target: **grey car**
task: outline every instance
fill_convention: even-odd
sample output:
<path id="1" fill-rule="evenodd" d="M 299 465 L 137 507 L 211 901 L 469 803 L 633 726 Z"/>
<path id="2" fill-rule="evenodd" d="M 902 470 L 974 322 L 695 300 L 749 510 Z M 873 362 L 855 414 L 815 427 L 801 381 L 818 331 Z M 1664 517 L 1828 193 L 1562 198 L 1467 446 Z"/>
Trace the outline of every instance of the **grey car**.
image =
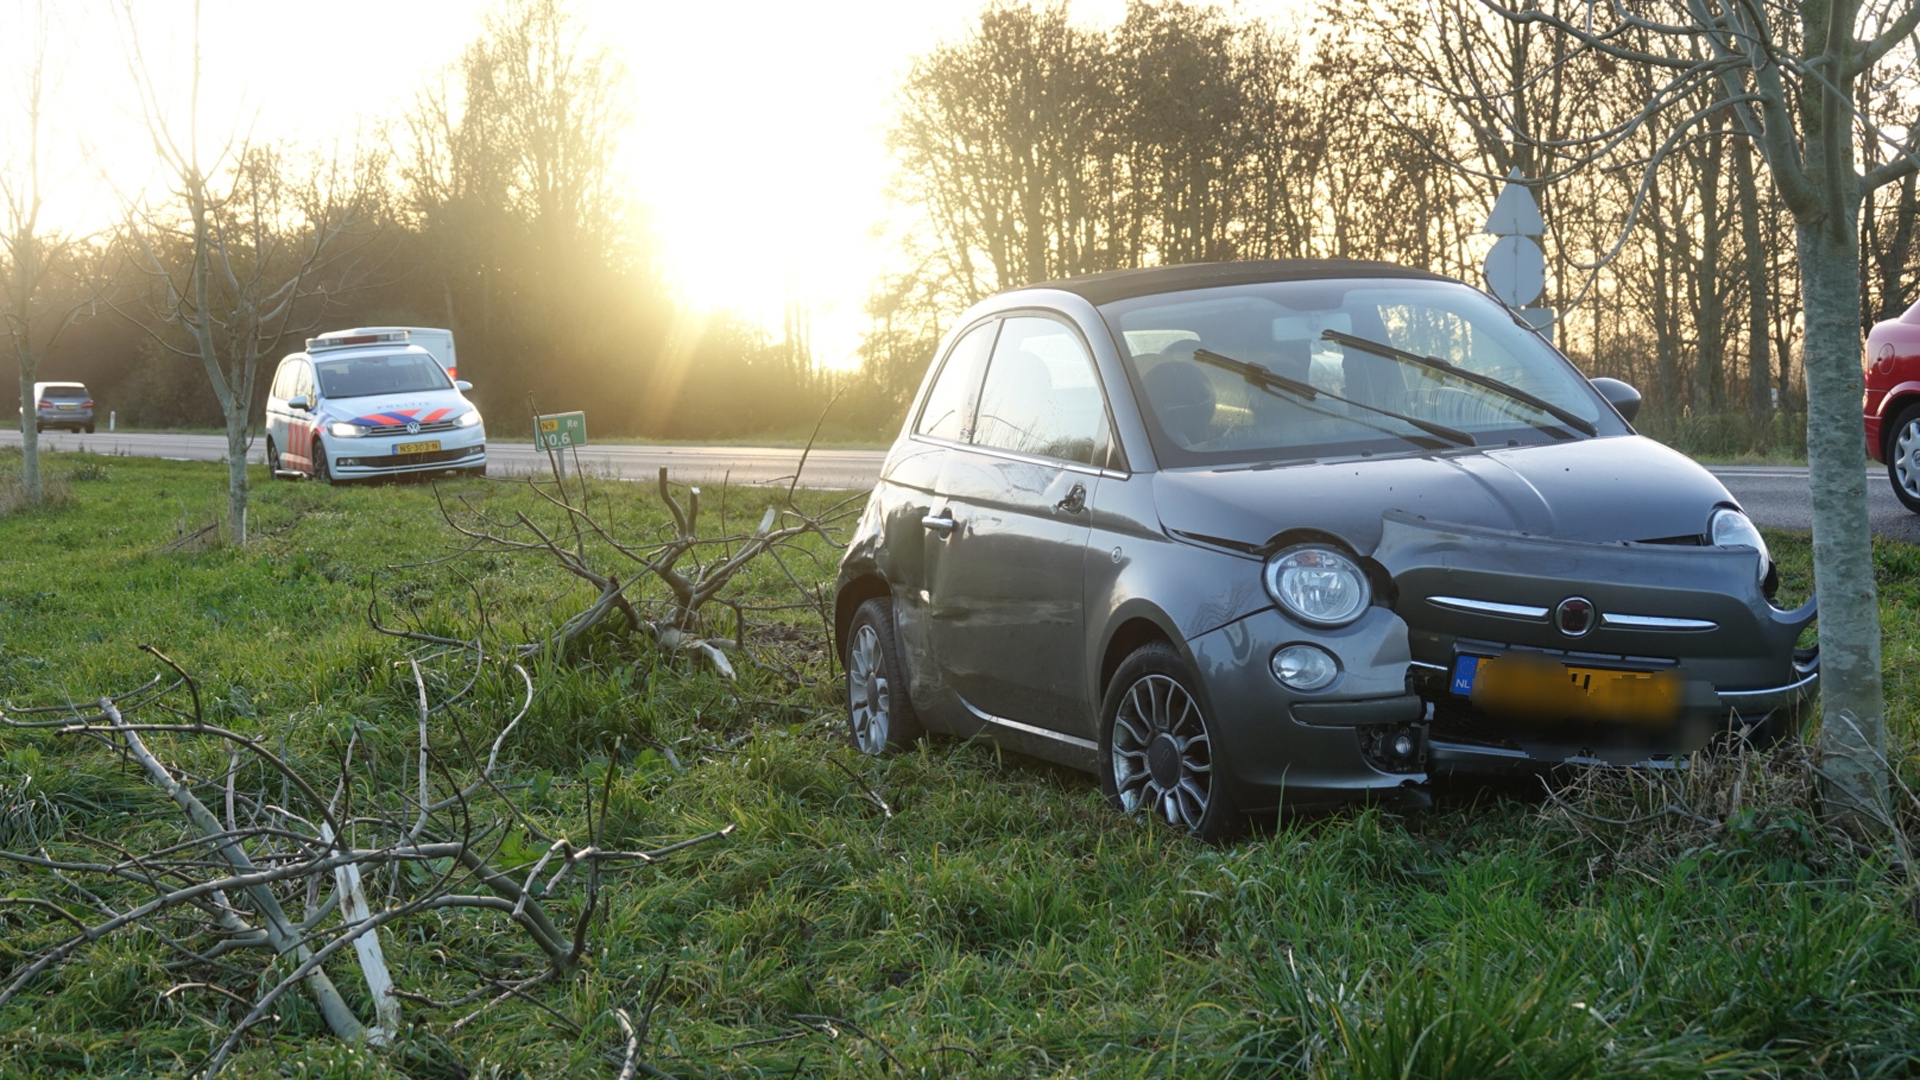
<path id="1" fill-rule="evenodd" d="M 84 384 L 72 382 L 38 382 L 33 385 L 36 405 L 35 422 L 36 432 L 52 428 L 65 428 L 73 431 L 91 433 L 95 430 L 94 401 Z"/>
<path id="2" fill-rule="evenodd" d="M 1731 739 L 1763 743 L 1797 732 L 1817 685 L 1817 653 L 1800 646 L 1816 610 L 1774 605 L 1775 573 L 1763 538 L 1722 485 L 1696 463 L 1632 430 L 1639 394 L 1617 380 L 1585 378 L 1540 336 L 1479 290 L 1434 274 L 1378 262 L 1235 262 L 1112 272 L 1007 291 L 972 306 L 941 345 L 839 568 L 835 635 L 846 665 L 849 734 L 869 754 L 909 745 L 928 729 L 994 742 L 1095 773 L 1115 805 L 1209 839 L 1231 833 L 1248 815 L 1367 799 L 1417 806 L 1436 776 L 1548 770 L 1569 762 L 1658 763 Z"/>

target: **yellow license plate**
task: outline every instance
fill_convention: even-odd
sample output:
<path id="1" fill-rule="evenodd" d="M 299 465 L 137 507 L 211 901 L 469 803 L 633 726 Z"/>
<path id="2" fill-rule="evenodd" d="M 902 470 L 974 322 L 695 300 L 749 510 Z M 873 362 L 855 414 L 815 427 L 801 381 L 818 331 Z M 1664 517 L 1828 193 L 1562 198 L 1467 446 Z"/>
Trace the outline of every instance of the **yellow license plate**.
<path id="1" fill-rule="evenodd" d="M 1678 718 L 1683 696 L 1683 678 L 1679 670 L 1624 671 L 1563 664 L 1537 654 L 1515 653 L 1493 658 L 1463 657 L 1456 671 L 1456 690 L 1464 680 L 1470 700 L 1490 712 L 1514 718 L 1660 725 Z"/>
<path id="2" fill-rule="evenodd" d="M 441 442 L 436 440 L 397 444 L 394 448 L 394 454 L 419 454 L 437 451 L 441 449 Z"/>

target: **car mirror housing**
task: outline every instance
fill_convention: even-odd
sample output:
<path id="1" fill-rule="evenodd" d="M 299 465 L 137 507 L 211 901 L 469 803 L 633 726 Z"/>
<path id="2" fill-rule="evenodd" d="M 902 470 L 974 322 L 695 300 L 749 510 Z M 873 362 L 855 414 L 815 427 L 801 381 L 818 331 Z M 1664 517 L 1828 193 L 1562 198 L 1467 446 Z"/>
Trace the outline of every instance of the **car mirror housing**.
<path id="1" fill-rule="evenodd" d="M 456 390 L 463 393 L 469 391 L 473 388 L 473 384 L 465 380 L 455 380 L 454 385 Z"/>
<path id="2" fill-rule="evenodd" d="M 290 409 L 311 410 L 311 401 L 304 395 L 299 395 L 289 399 L 287 404 Z"/>
<path id="3" fill-rule="evenodd" d="M 1643 400 L 1641 394 L 1631 385 L 1623 381 L 1606 377 L 1597 377 L 1589 381 L 1625 420 L 1632 423 Z"/>

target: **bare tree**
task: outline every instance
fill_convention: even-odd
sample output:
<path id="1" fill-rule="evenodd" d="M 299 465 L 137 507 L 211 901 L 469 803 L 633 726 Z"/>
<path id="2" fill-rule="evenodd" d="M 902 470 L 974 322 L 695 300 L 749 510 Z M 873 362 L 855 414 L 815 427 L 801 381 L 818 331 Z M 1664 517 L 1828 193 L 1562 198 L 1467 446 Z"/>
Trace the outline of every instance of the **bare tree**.
<path id="1" fill-rule="evenodd" d="M 30 62 L 17 72 L 20 109 L 25 122 L 24 145 L 14 146 L 15 156 L 0 173 L 0 255 L 5 261 L 0 277 L 0 315 L 4 315 L 7 343 L 17 364 L 23 452 L 23 483 L 28 500 L 37 503 L 42 497 L 34 385 L 40 364 L 59 342 L 64 333 L 91 303 L 90 291 L 65 275 L 86 248 L 83 239 L 48 231 L 42 221 L 46 193 L 41 143 L 46 129 L 48 88 L 46 62 L 49 29 L 44 6 L 35 6 Z"/>
<path id="2" fill-rule="evenodd" d="M 165 350 L 199 359 L 221 407 L 228 444 L 228 536 L 234 544 L 246 543 L 248 494 L 246 455 L 259 364 L 287 339 L 317 327 L 328 297 L 367 273 L 359 257 L 377 232 L 378 182 L 383 170 L 378 158 L 320 158 L 297 171 L 287 154 L 236 136 L 211 153 L 201 149 L 198 100 L 201 69 L 197 31 L 185 125 L 175 125 L 141 50 L 129 3 L 121 11 L 148 131 L 171 190 L 162 206 L 134 205 L 122 237 L 123 251 L 149 280 L 144 314 L 128 311 Z"/>
<path id="3" fill-rule="evenodd" d="M 1655 84 L 1642 109 L 1616 124 L 1572 139 L 1593 163 L 1638 131 L 1656 131 L 1658 150 L 1644 160 L 1642 194 L 1651 190 L 1661 159 L 1701 131 L 1722 108 L 1731 111 L 1737 131 L 1755 145 L 1793 222 L 1804 311 L 1809 450 L 1825 708 L 1820 747 L 1831 807 L 1862 823 L 1884 815 L 1888 786 L 1880 637 L 1867 516 L 1858 407 L 1861 293 L 1859 212 L 1865 193 L 1913 174 L 1920 147 L 1920 127 L 1880 130 L 1857 109 L 1855 87 L 1871 73 L 1884 82 L 1897 57 L 1910 64 L 1920 1 L 1890 0 L 1863 6 L 1858 0 L 1670 0 L 1646 4 L 1588 3 L 1563 13 L 1482 0 L 1485 10 L 1509 24 L 1541 28 L 1569 44 L 1547 66 L 1596 55 L 1650 74 Z M 1861 141 L 1886 152 L 1878 164 L 1862 171 L 1858 166 Z M 1717 89 L 1718 102 L 1700 109 L 1699 94 Z"/>
<path id="4" fill-rule="evenodd" d="M 545 396 L 564 396 L 577 386 L 592 386 L 603 401 L 609 384 L 631 384 L 636 351 L 633 333 L 607 330 L 609 307 L 644 308 L 635 298 L 649 294 L 647 253 L 617 167 L 621 135 L 628 125 L 625 71 L 609 48 L 596 42 L 563 0 L 511 0 L 483 20 L 481 33 L 463 52 L 451 76 L 422 94 L 406 118 L 405 173 L 412 209 L 443 283 L 448 322 L 462 337 L 469 366 L 503 413 L 536 387 Z"/>
<path id="5" fill-rule="evenodd" d="M 923 213 L 940 274 L 964 303 L 1014 285 L 1110 268 L 1111 187 L 1115 152 L 1110 142 L 1109 54 L 1105 36 L 1072 26 L 1064 3 L 1039 8 L 996 3 L 985 9 L 971 35 L 961 42 L 942 45 L 917 61 L 901 92 L 901 109 L 888 139 L 900 162 L 896 185 L 897 196 Z"/>

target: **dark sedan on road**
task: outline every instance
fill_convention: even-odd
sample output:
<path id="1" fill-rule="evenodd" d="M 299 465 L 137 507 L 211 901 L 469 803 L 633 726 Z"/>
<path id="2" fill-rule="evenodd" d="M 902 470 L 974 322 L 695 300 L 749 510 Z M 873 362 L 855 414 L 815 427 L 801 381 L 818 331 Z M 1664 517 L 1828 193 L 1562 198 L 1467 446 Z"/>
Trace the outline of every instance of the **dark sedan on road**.
<path id="1" fill-rule="evenodd" d="M 1774 606 L 1774 572 L 1764 540 L 1723 486 L 1696 463 L 1632 431 L 1637 392 L 1613 379 L 1590 380 L 1489 296 L 1451 279 L 1388 264 L 1343 261 L 1230 263 L 1112 272 L 1007 291 L 974 305 L 942 344 L 841 564 L 835 613 L 853 742 L 869 754 L 909 745 L 926 729 L 976 737 L 1096 773 L 1114 803 L 1207 839 L 1229 834 L 1250 814 L 1368 799 L 1417 806 L 1434 776 L 1550 769 L 1570 762 L 1661 763 L 1726 740 L 1769 741 L 1797 731 L 1817 683 L 1817 656 L 1797 647 L 1815 612 Z"/>

